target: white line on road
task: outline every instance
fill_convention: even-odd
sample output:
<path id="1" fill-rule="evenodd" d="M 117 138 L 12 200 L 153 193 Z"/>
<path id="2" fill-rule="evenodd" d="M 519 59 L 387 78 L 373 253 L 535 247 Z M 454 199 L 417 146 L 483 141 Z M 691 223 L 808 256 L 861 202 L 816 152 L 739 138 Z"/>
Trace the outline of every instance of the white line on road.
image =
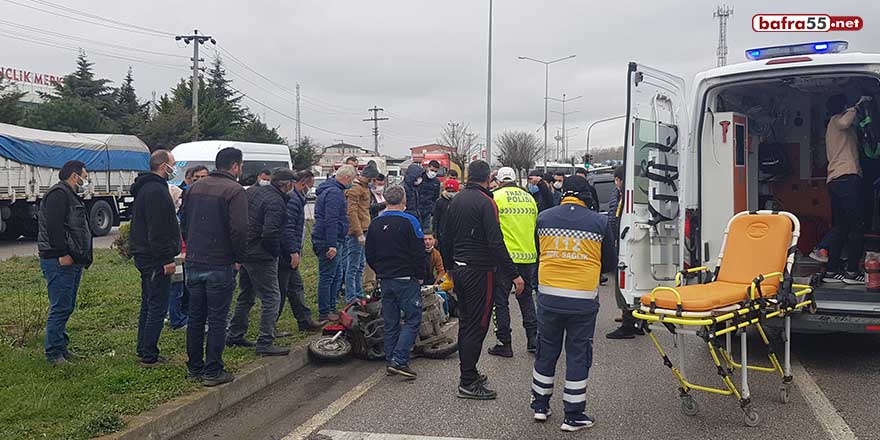
<path id="1" fill-rule="evenodd" d="M 480 439 L 473 439 L 454 437 L 439 437 L 380 433 L 352 432 L 329 430 L 323 430 L 318 433 L 333 440 L 482 440 Z"/>
<path id="2" fill-rule="evenodd" d="M 382 380 L 385 375 L 385 369 L 381 368 L 365 380 L 333 402 L 323 410 L 312 417 L 288 435 L 282 438 L 282 440 L 304 440 L 314 431 L 329 421 L 367 392 L 371 388 Z"/>
<path id="3" fill-rule="evenodd" d="M 794 383 L 803 395 L 807 403 L 811 408 L 817 420 L 829 435 L 829 439 L 834 440 L 856 440 L 857 438 L 855 434 L 811 376 L 796 358 L 792 358 L 791 366 Z"/>

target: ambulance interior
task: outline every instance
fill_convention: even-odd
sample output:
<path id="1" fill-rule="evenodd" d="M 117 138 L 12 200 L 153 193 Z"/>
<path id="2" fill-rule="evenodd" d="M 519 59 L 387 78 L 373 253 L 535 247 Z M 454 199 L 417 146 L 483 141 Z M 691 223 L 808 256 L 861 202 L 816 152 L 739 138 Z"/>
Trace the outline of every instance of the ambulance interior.
<path id="1" fill-rule="evenodd" d="M 848 106 L 855 104 L 861 96 L 871 96 L 874 100 L 870 108 L 875 108 L 880 94 L 880 78 L 867 75 L 795 76 L 736 84 L 717 88 L 709 92 L 705 106 L 699 159 L 701 166 L 701 259 L 714 265 L 727 219 L 735 212 L 760 209 L 784 210 L 796 214 L 802 224 L 794 276 L 802 282 L 823 271 L 822 258 L 814 259 L 809 256 L 831 230 L 831 204 L 826 185 L 827 163 L 825 144 L 826 127 L 831 116 L 826 109 L 826 103 L 831 96 L 843 93 L 846 97 Z M 880 220 L 877 215 L 877 198 L 872 184 L 880 175 L 880 154 L 875 150 L 863 148 L 861 130 L 859 134 L 860 161 L 863 172 L 864 219 L 866 238 L 865 251 L 880 251 L 880 243 L 871 236 L 880 233 Z M 849 286 L 842 284 L 820 284 L 823 289 L 842 289 L 856 293 L 865 291 L 865 286 Z"/>

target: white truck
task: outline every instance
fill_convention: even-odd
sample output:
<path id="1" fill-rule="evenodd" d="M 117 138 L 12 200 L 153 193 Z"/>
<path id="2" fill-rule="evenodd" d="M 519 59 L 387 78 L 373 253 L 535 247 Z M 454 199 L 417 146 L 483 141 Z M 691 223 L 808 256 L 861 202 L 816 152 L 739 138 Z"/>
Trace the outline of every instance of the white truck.
<path id="1" fill-rule="evenodd" d="M 880 332 L 880 293 L 869 292 L 864 285 L 825 284 L 817 274 L 825 270 L 822 263 L 809 257 L 831 225 L 831 212 L 826 180 L 825 130 L 830 116 L 825 104 L 831 96 L 843 94 L 850 106 L 864 96 L 880 99 L 880 54 L 844 53 L 848 44 L 840 40 L 785 46 L 746 50 L 747 61 L 698 73 L 688 94 L 684 79 L 634 62 L 629 64 L 627 75 L 627 121 L 625 133 L 625 201 L 620 224 L 617 288 L 634 308 L 640 297 L 658 285 L 672 285 L 677 272 L 690 267 L 715 267 L 725 226 L 735 212 L 763 209 L 786 210 L 798 216 L 802 225 L 794 274 L 796 281 L 813 284 L 817 309 L 797 315 L 792 322 L 794 330 L 821 332 Z M 866 249 L 880 252 L 877 213 L 878 204 L 871 183 L 880 176 L 880 145 L 861 145 L 866 213 Z"/>
<path id="2" fill-rule="evenodd" d="M 14 240 L 23 235 L 31 238 L 37 236 L 37 215 L 40 201 L 50 187 L 59 182 L 58 171 L 67 160 L 79 160 L 85 163 L 92 183 L 83 195 L 89 215 L 90 228 L 95 236 L 104 236 L 128 216 L 128 206 L 133 200 L 129 192 L 130 187 L 138 173 L 149 169 L 149 149 L 138 137 L 129 135 L 64 133 L 33 129 L 0 123 L 0 240 Z"/>

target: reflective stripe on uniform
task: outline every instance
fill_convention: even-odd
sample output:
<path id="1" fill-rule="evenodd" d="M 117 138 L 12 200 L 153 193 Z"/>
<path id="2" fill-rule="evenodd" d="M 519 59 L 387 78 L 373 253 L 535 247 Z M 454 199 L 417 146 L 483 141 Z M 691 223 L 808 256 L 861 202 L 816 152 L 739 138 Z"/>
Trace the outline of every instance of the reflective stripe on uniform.
<path id="1" fill-rule="evenodd" d="M 554 382 L 554 377 L 552 376 L 546 376 L 539 373 L 535 370 L 533 369 L 533 379 L 543 384 L 547 384 L 552 386 Z"/>
<path id="2" fill-rule="evenodd" d="M 553 287 L 544 285 L 538 285 L 538 293 L 547 295 L 575 299 L 596 299 L 598 296 L 598 290 L 589 291 L 577 290 Z"/>

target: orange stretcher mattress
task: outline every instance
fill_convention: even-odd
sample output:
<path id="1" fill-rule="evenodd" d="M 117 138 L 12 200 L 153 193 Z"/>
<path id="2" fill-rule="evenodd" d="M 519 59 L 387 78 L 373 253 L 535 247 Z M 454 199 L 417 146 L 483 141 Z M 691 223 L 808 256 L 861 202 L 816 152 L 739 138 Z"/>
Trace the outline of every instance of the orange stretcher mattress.
<path id="1" fill-rule="evenodd" d="M 676 288 L 681 296 L 683 311 L 704 312 L 729 306 L 749 299 L 748 284 L 739 284 L 724 282 L 715 282 L 708 284 L 684 286 Z M 676 310 L 677 306 L 677 298 L 673 292 L 666 290 L 657 290 L 655 294 L 656 308 Z M 761 292 L 765 298 L 774 296 L 778 290 L 778 280 L 768 280 L 762 284 Z M 651 303 L 650 294 L 641 296 L 641 304 L 648 307 Z"/>

